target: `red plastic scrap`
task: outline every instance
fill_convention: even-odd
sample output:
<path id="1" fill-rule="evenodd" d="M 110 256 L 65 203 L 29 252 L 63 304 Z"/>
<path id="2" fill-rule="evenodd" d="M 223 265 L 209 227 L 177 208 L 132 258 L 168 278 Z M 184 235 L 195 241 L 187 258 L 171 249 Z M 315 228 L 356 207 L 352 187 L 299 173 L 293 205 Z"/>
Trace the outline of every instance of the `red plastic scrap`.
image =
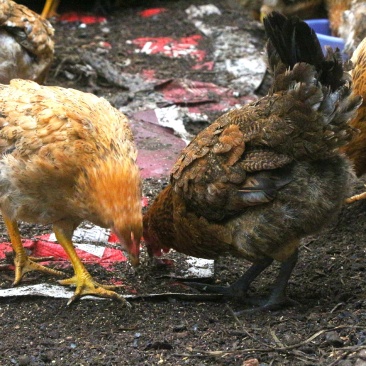
<path id="1" fill-rule="evenodd" d="M 137 52 L 141 52 L 147 54 L 162 54 L 168 57 L 175 58 L 190 56 L 196 59 L 197 61 L 202 62 L 206 56 L 206 52 L 197 48 L 199 42 L 203 37 L 200 35 L 191 35 L 193 36 L 178 38 L 180 39 L 174 39 L 170 37 L 144 37 L 135 39 L 130 42 L 140 48 Z"/>
<path id="2" fill-rule="evenodd" d="M 164 12 L 168 10 L 165 8 L 150 8 L 152 9 L 147 9 L 140 12 L 139 13 L 140 16 L 146 18 L 155 16 Z"/>
<path id="3" fill-rule="evenodd" d="M 178 105 L 185 105 L 189 107 L 189 111 L 195 113 L 203 113 L 209 111 L 223 111 L 238 104 L 243 105 L 255 100 L 255 98 L 251 96 L 234 97 L 232 89 L 219 86 L 213 83 L 203 82 L 186 79 L 175 79 L 171 81 L 156 87 L 156 90 L 163 94 L 164 98 L 168 101 Z"/>
<path id="4" fill-rule="evenodd" d="M 28 239 L 23 242 L 23 247 L 30 251 L 32 256 L 37 257 L 46 257 L 51 256 L 55 259 L 51 263 L 59 263 L 63 265 L 69 265 L 70 263 L 69 259 L 61 245 L 56 242 L 49 240 L 50 234 L 45 234 L 33 240 Z M 124 262 L 128 259 L 120 249 L 105 247 L 103 253 L 104 254 L 100 257 L 78 248 L 75 248 L 78 256 L 82 261 L 84 263 L 91 263 L 100 265 L 109 270 L 116 262 Z M 5 258 L 5 253 L 13 251 L 10 243 L 3 242 L 5 243 L 0 243 L 0 259 Z M 109 242 L 118 242 L 117 237 L 112 233 L 108 241 Z"/>
<path id="5" fill-rule="evenodd" d="M 173 131 L 165 127 L 160 126 L 156 115 L 155 111 L 151 109 L 137 112 L 132 115 L 132 121 L 131 125 L 138 150 L 137 162 L 141 170 L 141 178 L 147 178 L 156 177 L 154 178 L 168 177 L 170 171 L 181 151 L 186 145 L 182 139 L 174 135 Z"/>
<path id="6" fill-rule="evenodd" d="M 58 17 L 58 21 L 70 23 L 76 22 L 86 24 L 104 23 L 107 22 L 107 18 L 102 16 L 95 16 L 93 15 L 74 12 L 69 12 L 63 14 Z"/>
<path id="7" fill-rule="evenodd" d="M 103 47 L 101 48 L 111 49 L 112 47 L 111 43 L 103 41 L 99 41 L 101 42 L 98 42 L 98 46 Z"/>
<path id="8" fill-rule="evenodd" d="M 191 104 L 213 102 L 217 102 L 224 96 L 226 96 L 233 92 L 227 88 L 221 87 L 215 84 L 211 83 L 196 81 L 188 79 L 175 79 L 172 81 L 162 86 L 157 88 L 164 96 L 167 100 L 172 102 L 176 104 Z"/>
<path id="9" fill-rule="evenodd" d="M 155 79 L 156 71 L 157 70 L 149 69 L 145 69 L 141 71 L 141 75 L 147 79 L 147 80 L 151 80 Z"/>
<path id="10" fill-rule="evenodd" d="M 206 62 L 192 66 L 192 69 L 197 70 L 201 70 L 212 71 L 214 69 L 214 65 L 215 65 L 213 61 L 208 61 Z"/>

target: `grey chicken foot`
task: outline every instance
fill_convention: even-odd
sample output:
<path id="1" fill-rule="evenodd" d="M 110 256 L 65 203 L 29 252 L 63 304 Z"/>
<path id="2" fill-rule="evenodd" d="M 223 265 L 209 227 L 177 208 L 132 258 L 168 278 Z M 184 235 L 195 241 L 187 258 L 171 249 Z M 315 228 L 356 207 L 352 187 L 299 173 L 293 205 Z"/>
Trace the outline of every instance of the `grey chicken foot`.
<path id="1" fill-rule="evenodd" d="M 297 303 L 287 297 L 286 293 L 286 289 L 289 279 L 298 259 L 298 251 L 296 250 L 288 259 L 281 264 L 280 271 L 278 276 L 274 284 L 273 289 L 268 299 L 264 300 L 261 298 L 248 296 L 247 293 L 251 284 L 256 278 L 261 273 L 272 264 L 273 259 L 269 258 L 259 263 L 254 264 L 235 282 L 229 286 L 208 285 L 208 284 L 192 282 L 188 284 L 191 287 L 203 292 L 218 293 L 223 295 L 228 298 L 237 299 L 247 304 L 254 305 L 258 305 L 257 307 L 237 312 L 236 315 L 253 312 L 260 310 L 274 310 Z"/>

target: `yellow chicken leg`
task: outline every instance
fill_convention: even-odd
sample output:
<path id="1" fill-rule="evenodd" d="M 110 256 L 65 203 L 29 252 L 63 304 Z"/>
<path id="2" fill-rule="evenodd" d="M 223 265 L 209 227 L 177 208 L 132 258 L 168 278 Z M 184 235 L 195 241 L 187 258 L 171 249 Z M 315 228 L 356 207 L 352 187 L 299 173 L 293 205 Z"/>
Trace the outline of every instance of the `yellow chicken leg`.
<path id="1" fill-rule="evenodd" d="M 346 199 L 345 202 L 346 203 L 351 203 L 361 200 L 366 199 L 366 192 L 363 192 L 363 193 L 355 195 Z"/>
<path id="2" fill-rule="evenodd" d="M 71 239 L 74 228 L 69 223 L 63 222 L 54 223 L 54 232 L 58 241 L 62 246 L 67 254 L 72 264 L 74 271 L 74 276 L 68 279 L 58 281 L 62 285 L 75 285 L 76 289 L 74 294 L 68 302 L 68 305 L 83 296 L 89 295 L 115 299 L 126 303 L 129 307 L 131 305 L 120 295 L 115 292 L 110 290 L 115 288 L 118 286 L 100 284 L 94 280 L 81 261 L 76 252 Z"/>
<path id="3" fill-rule="evenodd" d="M 60 0 L 46 0 L 41 16 L 46 19 L 51 17 L 57 15 L 56 11 L 59 4 Z"/>
<path id="4" fill-rule="evenodd" d="M 19 231 L 18 226 L 16 221 L 11 219 L 3 213 L 3 219 L 8 231 L 15 254 L 14 262 L 15 266 L 15 279 L 12 285 L 17 285 L 21 280 L 24 274 L 31 271 L 39 271 L 50 274 L 55 275 L 65 275 L 62 271 L 55 270 L 41 265 L 35 262 L 44 260 L 46 258 L 37 258 L 29 257 L 26 253 L 22 245 Z"/>

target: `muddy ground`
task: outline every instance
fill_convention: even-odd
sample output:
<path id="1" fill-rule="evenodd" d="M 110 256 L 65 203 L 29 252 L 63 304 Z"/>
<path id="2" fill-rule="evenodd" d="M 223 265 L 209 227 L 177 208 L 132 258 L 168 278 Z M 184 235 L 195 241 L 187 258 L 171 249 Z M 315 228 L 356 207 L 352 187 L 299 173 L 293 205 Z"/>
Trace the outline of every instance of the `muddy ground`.
<path id="1" fill-rule="evenodd" d="M 243 308 L 240 303 L 217 301 L 192 301 L 171 297 L 154 301 L 140 299 L 132 302 L 132 309 L 127 309 L 118 303 L 107 300 L 99 301 L 83 300 L 71 306 L 66 306 L 66 300 L 37 297 L 7 298 L 0 300 L 0 365 L 241 365 L 366 365 L 365 235 L 366 229 L 366 202 L 359 202 L 343 208 L 340 217 L 321 234 L 303 241 L 299 262 L 290 281 L 288 293 L 299 305 L 278 311 L 247 314 L 237 317 L 234 312 Z M 47 84 L 71 87 L 106 97 L 117 107 L 127 106 L 137 97 L 93 73 L 85 71 L 78 50 L 84 47 L 102 55 L 128 73 L 141 72 L 144 68 L 155 69 L 159 78 L 180 77 L 216 83 L 220 76 L 212 72 L 191 72 L 191 60 L 130 53 L 125 40 L 145 36 L 178 36 L 196 34 L 197 30 L 186 19 L 185 9 L 191 4 L 204 4 L 209 2 L 197 1 L 166 1 L 149 3 L 149 7 L 165 7 L 174 12 L 174 16 L 161 14 L 156 20 L 143 19 L 136 15 L 144 6 L 132 1 L 126 8 L 107 9 L 108 24 L 104 25 L 96 24 L 83 29 L 74 24 L 53 21 L 56 31 L 56 56 Z M 189 288 L 169 277 L 170 269 L 150 264 L 143 250 L 141 267 L 136 272 L 126 263 L 116 264 L 113 273 L 95 265 L 86 266 L 100 282 L 109 282 L 111 277 L 123 279 L 126 286 L 120 292 L 128 295 L 134 288 L 139 294 L 150 293 L 177 292 L 194 293 Z M 230 284 L 248 267 L 248 263 L 234 259 L 223 259 L 216 262 L 215 281 Z M 220 19 L 212 17 L 213 23 L 241 26 L 249 24 L 247 11 L 230 8 L 227 1 L 210 1 L 223 11 Z M 259 277 L 251 291 L 266 295 L 277 272 L 275 266 Z M 144 180 L 144 195 L 152 200 L 167 181 L 163 178 L 152 178 Z M 21 224 L 22 235 L 29 238 L 50 231 L 50 227 Z M 23 280 L 23 284 L 55 283 L 56 279 L 33 272 Z M 11 288 L 13 273 L 2 271 L 0 275 L 1 288 Z M 97 45 L 102 41 L 108 42 L 114 47 L 107 52 Z M 73 4 L 63 0 L 60 11 L 70 10 Z M 1 240 L 9 240 L 3 224 L 0 228 Z M 183 256 L 168 254 L 166 258 L 174 258 L 177 267 Z M 353 190 L 362 191 L 364 181 L 357 181 Z M 258 41 L 264 43 L 263 32 L 259 29 L 256 34 Z M 210 37 L 204 39 L 206 49 L 210 51 Z M 192 131 L 202 128 L 203 124 L 191 126 Z M 125 59 L 132 60 L 128 65 L 122 64 Z"/>

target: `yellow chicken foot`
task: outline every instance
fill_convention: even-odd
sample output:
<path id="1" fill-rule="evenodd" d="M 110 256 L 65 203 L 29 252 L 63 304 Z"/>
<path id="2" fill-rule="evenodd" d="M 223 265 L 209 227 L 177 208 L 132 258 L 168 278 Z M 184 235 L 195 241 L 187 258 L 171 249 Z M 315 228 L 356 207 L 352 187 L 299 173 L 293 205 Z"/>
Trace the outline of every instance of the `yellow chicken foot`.
<path id="1" fill-rule="evenodd" d="M 361 200 L 366 199 L 366 192 L 363 192 L 363 193 L 355 195 L 346 199 L 345 202 L 346 203 L 351 203 Z"/>
<path id="2" fill-rule="evenodd" d="M 17 285 L 21 280 L 24 274 L 31 271 L 38 271 L 50 274 L 60 276 L 65 274 L 61 271 L 55 270 L 41 265 L 35 262 L 44 260 L 44 257 L 40 258 L 28 257 L 22 245 L 19 231 L 18 227 L 17 222 L 13 220 L 8 217 L 3 213 L 3 219 L 8 231 L 15 254 L 14 262 L 15 266 L 15 277 L 13 285 Z"/>
<path id="3" fill-rule="evenodd" d="M 45 19 L 52 17 L 57 15 L 56 11 L 59 4 L 60 0 L 46 0 L 41 16 Z"/>
<path id="4" fill-rule="evenodd" d="M 69 305 L 83 296 L 87 296 L 88 295 L 106 298 L 111 298 L 123 302 L 128 306 L 131 306 L 122 296 L 111 290 L 116 288 L 116 286 L 110 285 L 102 285 L 95 281 L 82 264 L 82 268 L 74 271 L 79 273 L 68 279 L 57 281 L 62 285 L 69 285 L 77 287 L 74 294 L 70 299 L 66 305 Z"/>
<path id="5" fill-rule="evenodd" d="M 100 284 L 94 280 L 77 255 L 71 239 L 73 230 L 66 224 L 54 224 L 54 232 L 58 241 L 62 246 L 67 254 L 72 264 L 75 275 L 72 277 L 58 282 L 62 285 L 71 285 L 76 287 L 75 293 L 70 299 L 67 304 L 69 305 L 83 296 L 89 295 L 94 296 L 114 299 L 123 302 L 128 306 L 131 306 L 122 296 L 111 290 L 119 286 L 117 286 Z"/>
<path id="6" fill-rule="evenodd" d="M 36 262 L 50 261 L 54 260 L 54 257 L 53 256 L 41 257 L 37 257 L 29 256 L 28 258 L 33 261 Z"/>

